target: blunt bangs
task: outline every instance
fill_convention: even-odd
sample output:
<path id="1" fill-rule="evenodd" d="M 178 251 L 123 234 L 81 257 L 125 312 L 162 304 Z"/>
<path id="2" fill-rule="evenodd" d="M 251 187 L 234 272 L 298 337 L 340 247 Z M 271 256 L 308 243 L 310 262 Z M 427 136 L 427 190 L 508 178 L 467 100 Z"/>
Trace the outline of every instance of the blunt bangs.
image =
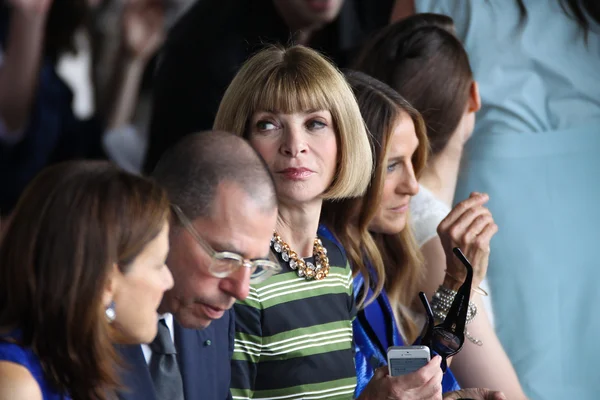
<path id="1" fill-rule="evenodd" d="M 332 86 L 336 86 L 335 78 L 328 70 L 331 66 L 303 62 L 295 63 L 291 60 L 275 66 L 266 76 L 264 83 L 254 91 L 249 106 L 249 110 L 251 114 L 258 111 L 278 112 L 287 114 L 303 112 L 324 110 L 331 111 L 333 117 L 338 101 L 332 94 L 340 92 L 336 90 L 331 90 Z"/>

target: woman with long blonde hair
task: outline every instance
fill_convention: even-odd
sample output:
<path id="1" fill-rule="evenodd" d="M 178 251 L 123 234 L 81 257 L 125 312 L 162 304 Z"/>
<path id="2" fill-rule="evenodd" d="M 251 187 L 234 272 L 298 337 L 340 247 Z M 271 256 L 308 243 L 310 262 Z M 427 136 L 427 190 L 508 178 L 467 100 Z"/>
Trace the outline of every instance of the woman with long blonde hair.
<path id="1" fill-rule="evenodd" d="M 388 347 L 414 343 L 420 323 L 413 308 L 418 301 L 418 294 L 423 283 L 424 271 L 423 259 L 408 222 L 410 198 L 418 192 L 417 178 L 426 164 L 429 145 L 422 116 L 402 96 L 385 84 L 363 73 L 351 71 L 346 74 L 356 96 L 368 129 L 374 156 L 374 176 L 364 197 L 336 202 L 327 202 L 323 210 L 322 221 L 340 242 L 347 253 L 354 270 L 359 309 L 354 329 L 357 352 L 356 362 L 359 375 L 357 394 L 367 389 L 366 384 L 377 373 L 373 368 L 373 359 L 381 366 L 388 364 L 385 356 Z M 460 246 L 469 258 L 480 261 L 483 256 L 479 246 L 488 243 L 495 230 L 491 216 L 484 206 L 486 195 L 475 194 L 455 208 L 448 216 L 440 233 L 450 255 L 453 247 Z M 462 283 L 454 278 L 464 276 L 464 268 L 453 256 L 448 256 L 448 275 L 444 284 L 453 289 Z M 460 389 L 452 373 L 446 373 L 442 387 L 445 393 Z M 485 276 L 486 264 L 485 260 L 474 267 Z M 484 234 L 474 242 L 476 231 Z M 483 228 L 479 224 L 478 216 L 486 223 Z"/>
<path id="2" fill-rule="evenodd" d="M 419 193 L 411 198 L 410 205 L 412 219 L 411 224 L 425 260 L 424 277 L 420 289 L 433 299 L 432 307 L 444 309 L 438 300 L 444 292 L 451 296 L 452 291 L 439 290 L 440 286 L 451 288 L 460 283 L 453 283 L 447 273 L 448 256 L 452 260 L 457 259 L 449 252 L 450 246 L 438 233 L 440 229 L 448 229 L 447 221 L 443 221 L 454 203 L 454 195 L 464 149 L 472 135 L 481 101 L 469 58 L 456 33 L 452 18 L 437 14 L 418 14 L 391 25 L 379 33 L 361 52 L 355 64 L 356 68 L 388 84 L 422 113 L 430 145 L 427 164 L 419 176 Z M 489 298 L 474 293 L 471 300 L 477 316 L 468 326 L 467 340 L 461 352 L 453 358 L 453 371 L 461 384 L 500 388 L 511 398 L 520 399 L 525 397 L 519 379 L 490 322 Z M 477 221 L 482 230 L 474 233 L 470 240 L 481 240 L 479 253 L 470 257 L 475 267 L 474 285 L 486 288 L 487 265 L 490 257 L 487 234 L 497 231 L 490 213 L 486 210 Z M 465 274 L 458 270 L 450 274 L 459 279 Z M 423 309 L 419 303 L 417 310 L 422 314 Z M 490 200 L 488 195 L 485 201 L 486 208 Z M 494 363 L 494 369 L 489 368 L 490 363 Z"/>

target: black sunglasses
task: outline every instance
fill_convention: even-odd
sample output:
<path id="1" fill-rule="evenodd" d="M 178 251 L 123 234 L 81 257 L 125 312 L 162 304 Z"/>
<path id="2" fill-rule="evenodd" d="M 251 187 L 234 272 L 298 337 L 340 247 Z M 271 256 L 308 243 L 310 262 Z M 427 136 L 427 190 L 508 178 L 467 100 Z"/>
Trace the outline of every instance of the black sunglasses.
<path id="1" fill-rule="evenodd" d="M 427 346 L 436 353 L 442 357 L 441 369 L 445 373 L 447 369 L 447 359 L 456 354 L 461 350 L 464 343 L 464 333 L 468 310 L 473 274 L 473 269 L 470 263 L 459 248 L 455 247 L 453 252 L 463 264 L 467 270 L 467 276 L 464 282 L 459 289 L 443 322 L 435 326 L 434 316 L 426 295 L 422 292 L 419 293 L 419 297 L 425 309 L 427 316 L 427 323 L 421 338 L 420 344 Z"/>

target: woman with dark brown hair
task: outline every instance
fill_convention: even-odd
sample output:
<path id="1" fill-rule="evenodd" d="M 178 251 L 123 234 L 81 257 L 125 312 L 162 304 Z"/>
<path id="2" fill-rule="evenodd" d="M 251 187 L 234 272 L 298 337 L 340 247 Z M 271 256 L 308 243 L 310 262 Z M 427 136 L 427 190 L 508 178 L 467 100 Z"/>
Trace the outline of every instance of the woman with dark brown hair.
<path id="1" fill-rule="evenodd" d="M 129 174 L 108 163 L 100 162 L 71 162 L 49 167 L 36 177 L 20 199 L 0 245 L 0 399 L 74 399 L 81 400 L 114 398 L 114 391 L 119 385 L 117 374 L 118 361 L 112 343 L 133 344 L 151 342 L 156 335 L 158 307 L 164 292 L 173 285 L 172 277 L 164 262 L 168 253 L 169 203 L 165 191 L 152 181 Z"/>

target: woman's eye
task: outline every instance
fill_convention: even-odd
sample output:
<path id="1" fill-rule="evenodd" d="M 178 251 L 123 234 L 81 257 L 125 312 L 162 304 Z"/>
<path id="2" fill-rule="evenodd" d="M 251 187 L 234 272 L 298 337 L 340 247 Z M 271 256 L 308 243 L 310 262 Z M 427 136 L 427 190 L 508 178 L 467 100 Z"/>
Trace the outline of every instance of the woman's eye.
<path id="1" fill-rule="evenodd" d="M 261 131 L 267 131 L 277 129 L 276 125 L 273 123 L 269 121 L 261 120 L 262 121 L 258 121 L 256 124 L 257 129 Z"/>
<path id="2" fill-rule="evenodd" d="M 327 126 L 326 123 L 323 122 L 318 120 L 309 120 L 306 125 L 309 130 L 316 130 L 321 129 Z"/>
<path id="3" fill-rule="evenodd" d="M 389 164 L 387 168 L 387 172 L 392 172 L 396 170 L 399 166 L 400 163 L 398 162 L 394 162 L 390 164 Z"/>

